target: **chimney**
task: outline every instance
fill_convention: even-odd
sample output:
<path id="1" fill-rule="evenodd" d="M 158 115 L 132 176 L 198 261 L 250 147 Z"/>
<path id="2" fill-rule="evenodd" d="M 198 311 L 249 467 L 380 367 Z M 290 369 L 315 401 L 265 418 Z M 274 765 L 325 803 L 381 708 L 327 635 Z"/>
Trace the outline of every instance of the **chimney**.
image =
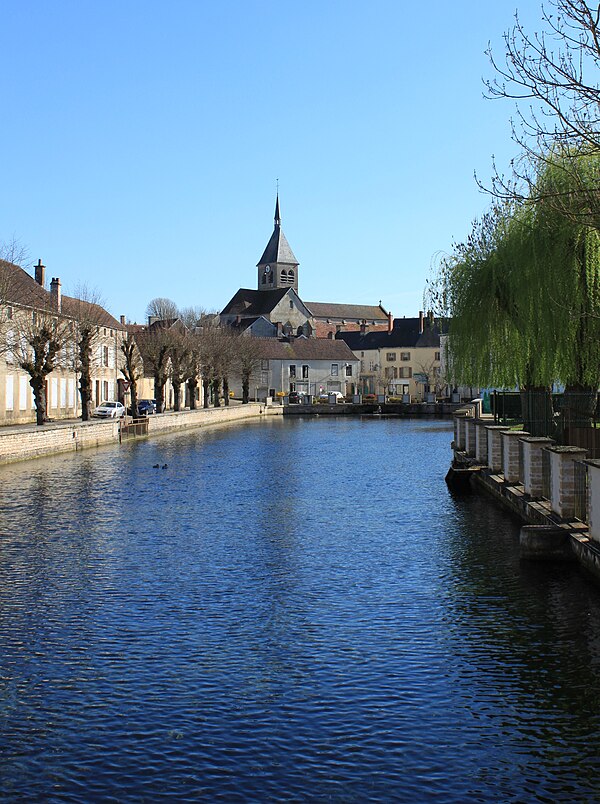
<path id="1" fill-rule="evenodd" d="M 419 311 L 419 335 L 423 334 L 424 326 L 424 316 L 423 311 Z"/>
<path id="2" fill-rule="evenodd" d="M 388 312 L 388 331 L 390 334 L 393 330 L 393 314 L 390 312 Z"/>
<path id="3" fill-rule="evenodd" d="M 367 329 L 367 327 L 366 322 L 363 321 L 360 325 L 360 333 L 364 335 L 366 333 Z"/>
<path id="4" fill-rule="evenodd" d="M 125 315 L 121 315 L 120 318 L 120 322 L 122 326 L 126 326 L 126 317 Z"/>
<path id="5" fill-rule="evenodd" d="M 42 263 L 41 259 L 38 259 L 38 263 L 35 267 L 35 271 L 34 276 L 35 280 L 40 286 L 44 287 L 45 283 L 45 267 Z"/>
<path id="6" fill-rule="evenodd" d="M 57 311 L 61 312 L 62 299 L 61 296 L 61 283 L 59 277 L 55 278 L 52 278 L 50 285 L 50 290 L 53 303 Z"/>

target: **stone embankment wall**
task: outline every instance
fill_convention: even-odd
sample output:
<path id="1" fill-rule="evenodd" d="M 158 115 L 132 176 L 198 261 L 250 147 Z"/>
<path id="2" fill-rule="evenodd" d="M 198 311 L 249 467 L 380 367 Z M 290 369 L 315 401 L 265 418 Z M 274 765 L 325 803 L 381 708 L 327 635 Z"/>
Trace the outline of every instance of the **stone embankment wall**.
<path id="1" fill-rule="evenodd" d="M 120 420 L 99 421 L 95 420 L 89 422 L 49 423 L 41 427 L 30 425 L 8 427 L 0 430 L 0 465 L 59 453 L 72 452 L 88 448 L 119 443 Z M 258 403 L 243 405 L 204 410 L 172 412 L 148 417 L 148 436 L 159 435 L 182 430 L 216 426 L 238 421 L 270 415 L 282 415 L 282 407 L 267 407 Z"/>

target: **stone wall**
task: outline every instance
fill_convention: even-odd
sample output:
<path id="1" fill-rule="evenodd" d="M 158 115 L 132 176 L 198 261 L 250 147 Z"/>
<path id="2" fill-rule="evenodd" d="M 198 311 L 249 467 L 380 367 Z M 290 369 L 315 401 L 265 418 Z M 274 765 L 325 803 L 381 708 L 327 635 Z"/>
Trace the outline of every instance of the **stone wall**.
<path id="1" fill-rule="evenodd" d="M 120 420 L 94 421 L 89 422 L 51 423 L 38 427 L 31 425 L 16 427 L 0 428 L 0 465 L 59 453 L 72 452 L 87 448 L 119 443 Z M 269 415 L 281 415 L 283 411 L 281 407 L 266 407 L 258 403 L 251 403 L 243 406 L 233 406 L 226 408 L 166 413 L 149 417 L 148 436 L 202 427 L 211 427 L 232 422 Z"/>

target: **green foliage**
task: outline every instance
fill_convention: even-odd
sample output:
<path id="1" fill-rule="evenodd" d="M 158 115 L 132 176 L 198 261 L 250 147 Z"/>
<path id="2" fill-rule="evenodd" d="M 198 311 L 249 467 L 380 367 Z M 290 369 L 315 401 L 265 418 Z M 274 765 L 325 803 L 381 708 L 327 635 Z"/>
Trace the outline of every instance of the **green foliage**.
<path id="1" fill-rule="evenodd" d="M 556 382 L 597 387 L 600 381 L 600 233 L 580 215 L 582 202 L 581 183 L 586 182 L 595 189 L 600 175 L 600 160 L 593 156 L 577 156 L 576 171 L 571 157 L 564 168 L 554 160 L 546 165 L 539 179 L 541 201 L 496 206 L 473 226 L 473 230 L 466 243 L 455 246 L 453 253 L 443 264 L 437 291 L 446 304 L 451 320 L 449 331 L 450 377 L 455 383 L 502 387 L 544 386 Z"/>

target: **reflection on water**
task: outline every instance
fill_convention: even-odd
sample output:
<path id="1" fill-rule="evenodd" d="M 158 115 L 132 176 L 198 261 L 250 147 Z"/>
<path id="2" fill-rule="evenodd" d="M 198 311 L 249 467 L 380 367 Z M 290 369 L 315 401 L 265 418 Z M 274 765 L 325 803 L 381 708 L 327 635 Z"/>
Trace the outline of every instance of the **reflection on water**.
<path id="1" fill-rule="evenodd" d="M 173 800 L 492 801 L 591 801 L 599 797 L 595 742 L 599 724 L 600 595 L 574 568 L 520 564 L 517 549 L 518 523 L 484 499 L 450 497 L 443 480 L 450 459 L 448 423 L 412 420 L 315 418 L 279 421 L 171 437 L 0 469 L 3 503 L 0 519 L 0 682 L 3 746 L 0 756 L 0 791 L 8 800 Z"/>

